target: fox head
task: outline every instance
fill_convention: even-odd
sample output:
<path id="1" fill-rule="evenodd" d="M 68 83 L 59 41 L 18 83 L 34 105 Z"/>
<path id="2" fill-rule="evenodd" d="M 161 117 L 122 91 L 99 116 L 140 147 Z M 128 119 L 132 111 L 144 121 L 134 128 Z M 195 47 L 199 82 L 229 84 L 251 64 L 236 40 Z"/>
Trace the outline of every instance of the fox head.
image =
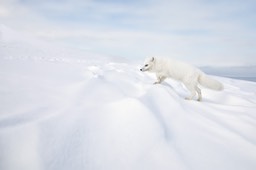
<path id="1" fill-rule="evenodd" d="M 146 71 L 151 71 L 153 67 L 155 62 L 155 58 L 153 57 L 146 59 L 144 63 L 144 66 L 139 70 L 143 72 Z"/>

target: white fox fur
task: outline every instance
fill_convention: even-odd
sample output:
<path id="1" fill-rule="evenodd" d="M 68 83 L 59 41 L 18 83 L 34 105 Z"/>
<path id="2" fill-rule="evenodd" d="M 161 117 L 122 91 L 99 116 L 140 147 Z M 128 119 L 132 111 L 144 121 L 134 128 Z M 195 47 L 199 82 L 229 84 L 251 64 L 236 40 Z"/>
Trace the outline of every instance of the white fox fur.
<path id="1" fill-rule="evenodd" d="M 198 101 L 202 101 L 202 96 L 201 91 L 197 84 L 199 84 L 210 89 L 217 90 L 219 91 L 223 89 L 223 85 L 221 83 L 207 75 L 197 68 L 189 64 L 178 61 L 172 59 L 162 58 L 151 57 L 151 58 L 146 59 L 144 65 L 140 70 L 144 72 L 145 71 L 153 72 L 156 73 L 157 81 L 153 84 L 158 84 L 162 82 L 167 78 L 169 77 L 182 82 L 191 93 L 192 94 L 188 97 L 186 99 L 190 100 L 194 98 L 197 92 L 198 96 Z"/>

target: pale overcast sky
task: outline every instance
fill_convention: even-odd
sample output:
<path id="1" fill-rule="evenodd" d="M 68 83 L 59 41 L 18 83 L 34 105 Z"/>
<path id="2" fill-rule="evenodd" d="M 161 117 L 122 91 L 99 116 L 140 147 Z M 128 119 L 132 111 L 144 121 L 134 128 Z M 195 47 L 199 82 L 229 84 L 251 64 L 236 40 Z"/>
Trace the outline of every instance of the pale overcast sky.
<path id="1" fill-rule="evenodd" d="M 49 41 L 58 42 L 84 49 L 105 54 L 124 57 L 132 59 L 141 59 L 153 55 L 168 56 L 187 61 L 197 65 L 256 65 L 256 0 L 138 0 L 34 0 L 0 0 L 0 23 L 22 32 L 26 32 L 41 39 Z"/>

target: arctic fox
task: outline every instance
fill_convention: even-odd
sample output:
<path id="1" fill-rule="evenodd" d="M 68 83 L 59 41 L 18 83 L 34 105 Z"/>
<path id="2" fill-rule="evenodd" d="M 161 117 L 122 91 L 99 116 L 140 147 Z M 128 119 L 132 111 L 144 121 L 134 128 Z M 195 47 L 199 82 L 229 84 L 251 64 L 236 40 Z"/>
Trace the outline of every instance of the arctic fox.
<path id="1" fill-rule="evenodd" d="M 198 96 L 198 101 L 201 101 L 202 99 L 201 91 L 197 84 L 199 84 L 210 89 L 217 90 L 219 91 L 223 89 L 223 85 L 219 82 L 215 80 L 208 76 L 200 70 L 197 68 L 189 64 L 174 60 L 165 58 L 160 58 L 152 57 L 145 60 L 144 66 L 139 70 L 143 72 L 147 71 L 156 73 L 157 81 L 153 84 L 159 84 L 169 77 L 182 82 L 191 93 L 191 95 L 190 96 L 185 98 L 185 99 L 190 100 L 194 98 L 197 92 Z"/>

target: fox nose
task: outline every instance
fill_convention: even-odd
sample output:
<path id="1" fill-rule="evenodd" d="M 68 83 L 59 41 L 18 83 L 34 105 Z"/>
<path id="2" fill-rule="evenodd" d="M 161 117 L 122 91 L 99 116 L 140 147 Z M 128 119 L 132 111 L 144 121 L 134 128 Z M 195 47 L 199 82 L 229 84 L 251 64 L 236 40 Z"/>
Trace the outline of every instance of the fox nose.
<path id="1" fill-rule="evenodd" d="M 142 69 L 139 70 L 142 71 Z"/>

